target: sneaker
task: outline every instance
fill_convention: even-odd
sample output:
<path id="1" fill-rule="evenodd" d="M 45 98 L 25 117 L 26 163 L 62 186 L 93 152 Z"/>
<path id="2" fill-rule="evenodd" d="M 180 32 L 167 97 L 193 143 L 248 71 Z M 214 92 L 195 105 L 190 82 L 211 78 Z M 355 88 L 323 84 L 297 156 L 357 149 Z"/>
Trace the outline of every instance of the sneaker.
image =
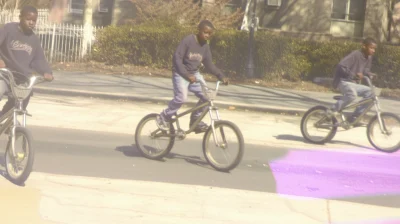
<path id="1" fill-rule="evenodd" d="M 163 111 L 161 114 L 157 116 L 156 121 L 157 126 L 162 130 L 167 131 L 170 129 L 170 124 Z"/>
<path id="2" fill-rule="evenodd" d="M 194 131 L 196 134 L 206 132 L 209 126 L 205 123 L 201 121 L 194 129 Z M 192 123 L 191 121 L 189 126 L 193 125 L 192 124 Z"/>
<path id="3" fill-rule="evenodd" d="M 351 123 L 353 127 L 359 127 L 364 125 L 362 122 L 358 121 L 357 123 L 353 124 L 352 123 L 359 117 L 355 116 L 350 115 L 350 116 L 346 118 L 347 121 L 350 125 Z"/>
<path id="4" fill-rule="evenodd" d="M 336 111 L 332 109 L 327 109 L 326 112 L 327 117 L 332 118 L 333 117 L 335 117 L 340 114 Z"/>

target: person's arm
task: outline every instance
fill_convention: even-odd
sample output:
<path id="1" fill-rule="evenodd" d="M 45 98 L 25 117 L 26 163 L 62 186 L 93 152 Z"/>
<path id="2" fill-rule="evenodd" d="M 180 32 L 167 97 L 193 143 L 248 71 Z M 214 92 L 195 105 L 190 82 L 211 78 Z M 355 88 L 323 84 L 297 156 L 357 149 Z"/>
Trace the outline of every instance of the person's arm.
<path id="1" fill-rule="evenodd" d="M 176 67 L 178 73 L 182 76 L 188 78 L 191 76 L 195 77 L 194 76 L 194 75 L 189 73 L 185 67 L 184 63 L 183 65 L 183 60 L 187 52 L 188 48 L 187 38 L 181 41 L 181 42 L 178 46 L 174 54 L 174 63 Z"/>
<path id="2" fill-rule="evenodd" d="M 31 68 L 43 76 L 47 80 L 51 80 L 53 79 L 52 70 L 46 58 L 43 50 L 41 47 L 39 41 L 37 44 L 38 48 L 37 46 L 36 50 L 35 50 L 33 59 L 31 63 Z"/>
<path id="3" fill-rule="evenodd" d="M 209 45 L 207 45 L 206 51 L 204 56 L 203 63 L 206 69 L 209 70 L 210 73 L 218 77 L 218 79 L 222 81 L 224 78 L 224 74 L 216 67 L 212 61 L 212 57 L 210 47 L 209 49 Z"/>
<path id="4" fill-rule="evenodd" d="M 376 74 L 371 72 L 372 62 L 372 58 L 371 56 L 368 60 L 367 64 L 364 70 L 364 75 L 369 76 L 367 77 L 374 78 L 372 77 L 376 76 Z"/>
<path id="5" fill-rule="evenodd" d="M 5 30 L 4 26 L 0 28 L 0 45 L 1 47 L 4 42 L 6 38 L 7 34 L 6 30 Z M 5 63 L 2 58 L 0 53 L 0 68 L 2 68 L 6 67 Z"/>
<path id="6" fill-rule="evenodd" d="M 352 66 L 355 62 L 356 58 L 355 53 L 357 52 L 352 52 L 341 60 L 337 67 L 338 69 L 344 76 L 343 78 L 355 79 L 357 76 L 358 75 L 354 73 L 350 70 L 351 64 Z"/>

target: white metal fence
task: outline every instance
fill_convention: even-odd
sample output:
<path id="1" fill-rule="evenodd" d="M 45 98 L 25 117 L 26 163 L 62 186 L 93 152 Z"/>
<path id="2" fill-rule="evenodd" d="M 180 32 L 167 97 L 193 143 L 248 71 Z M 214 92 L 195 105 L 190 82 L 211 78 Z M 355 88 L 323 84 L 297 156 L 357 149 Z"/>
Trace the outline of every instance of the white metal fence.
<path id="1" fill-rule="evenodd" d="M 103 27 L 92 27 L 91 40 L 88 47 L 83 47 L 83 39 L 84 33 L 91 29 L 84 29 L 83 25 L 64 24 L 66 23 L 57 24 L 51 23 L 48 19 L 49 11 L 46 9 L 40 9 L 38 19 L 35 30 L 35 32 L 39 37 L 47 58 L 51 62 L 79 62 L 84 60 L 84 55 L 90 54 L 93 41 L 94 41 L 97 31 Z M 0 24 L 4 24 L 10 22 L 19 22 L 19 11 L 14 11 L 2 10 L 0 13 Z"/>

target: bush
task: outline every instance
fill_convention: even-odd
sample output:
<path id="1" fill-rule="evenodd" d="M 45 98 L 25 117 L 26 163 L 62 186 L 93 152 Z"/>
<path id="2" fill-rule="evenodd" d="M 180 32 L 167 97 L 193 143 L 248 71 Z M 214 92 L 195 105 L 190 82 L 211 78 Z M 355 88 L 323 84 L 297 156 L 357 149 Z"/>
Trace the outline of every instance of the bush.
<path id="1" fill-rule="evenodd" d="M 186 32 L 178 27 L 165 25 L 165 26 L 154 28 L 151 26 L 140 26 L 136 27 L 126 26 L 119 27 L 111 26 L 103 29 L 99 34 L 96 42 L 93 48 L 93 59 L 98 61 L 105 62 L 109 64 L 123 64 L 148 65 L 160 67 L 165 67 L 171 62 L 173 53 L 180 40 L 184 36 Z"/>
<path id="2" fill-rule="evenodd" d="M 347 54 L 360 47 L 359 43 L 348 41 L 315 42 L 286 37 L 260 31 L 255 36 L 254 58 L 256 66 L 257 78 L 268 80 L 287 80 L 292 81 L 311 80 L 315 77 L 332 77 L 334 66 Z M 106 28 L 101 31 L 94 46 L 93 59 L 110 64 L 130 64 L 151 66 L 170 69 L 172 65 L 172 59 L 173 53 L 183 37 L 196 30 L 188 28 L 183 28 L 173 21 L 164 21 L 160 23 L 144 24 L 136 27 L 128 26 L 117 27 L 111 26 Z M 248 33 L 236 30 L 218 30 L 210 43 L 214 63 L 233 79 L 246 79 L 245 74 L 248 57 Z M 400 88 L 400 48 L 392 46 L 379 46 L 373 64 L 373 71 L 379 74 L 377 86 L 384 88 Z"/>

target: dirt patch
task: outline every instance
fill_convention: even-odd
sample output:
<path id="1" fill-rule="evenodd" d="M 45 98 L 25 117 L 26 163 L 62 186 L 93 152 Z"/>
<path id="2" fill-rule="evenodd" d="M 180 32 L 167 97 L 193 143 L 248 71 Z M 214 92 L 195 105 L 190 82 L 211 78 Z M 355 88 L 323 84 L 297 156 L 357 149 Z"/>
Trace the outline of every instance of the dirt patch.
<path id="1" fill-rule="evenodd" d="M 126 75 L 146 76 L 157 77 L 171 77 L 171 69 L 162 69 L 145 66 L 125 65 L 108 65 L 107 64 L 91 61 L 84 63 L 56 63 L 52 64 L 53 70 L 58 71 L 80 71 L 94 73 L 101 75 L 121 74 Z M 310 82 L 305 81 L 293 82 L 283 80 L 277 81 L 267 81 L 256 79 L 238 79 L 230 81 L 233 84 L 241 84 L 265 87 L 288 89 L 302 91 L 325 92 L 332 92 L 331 88 Z M 400 100 L 400 89 L 382 89 L 381 96 L 388 98 Z M 212 81 L 216 80 L 214 76 L 208 74 L 204 74 L 205 79 L 208 81 Z"/>

